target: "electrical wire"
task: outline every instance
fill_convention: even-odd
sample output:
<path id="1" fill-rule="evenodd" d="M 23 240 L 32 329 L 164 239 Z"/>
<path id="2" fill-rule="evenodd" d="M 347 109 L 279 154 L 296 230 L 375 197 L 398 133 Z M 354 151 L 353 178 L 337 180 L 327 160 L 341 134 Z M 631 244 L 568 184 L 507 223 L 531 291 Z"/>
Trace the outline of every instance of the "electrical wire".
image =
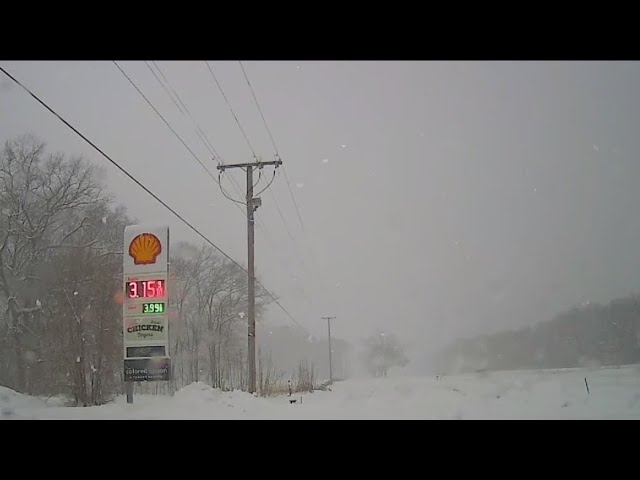
<path id="1" fill-rule="evenodd" d="M 257 155 L 252 145 L 237 116 L 234 111 L 232 106 L 221 85 L 208 62 L 204 61 L 216 85 L 218 90 L 223 97 L 234 119 L 255 159 L 257 159 Z M 284 224 L 289 237 L 294 245 L 294 249 L 305 271 L 306 267 L 295 245 L 295 241 L 284 217 L 281 209 L 275 196 L 271 193 L 275 204 L 279 214 Z M 267 232 L 266 227 L 259 216 L 256 219 L 259 225 L 264 232 L 268 239 L 270 238 Z M 274 175 L 271 181 L 267 187 L 260 191 L 258 195 L 266 190 L 272 184 L 274 179 L 275 179 L 276 169 L 274 169 Z M 235 203 L 243 203 L 232 199 L 220 188 L 224 196 Z M 275 143 L 269 131 L 275 149 Z M 294 204 L 297 209 L 297 205 L 294 198 Z M 257 99 L 254 94 L 254 99 L 257 103 Z M 300 222 L 302 218 L 299 216 Z M 264 121 L 265 121 L 264 116 L 262 116 Z M 260 178 L 256 184 L 259 182 Z M 245 76 L 245 78 L 249 79 Z M 286 171 L 285 176 L 286 178 Z"/>
<path id="2" fill-rule="evenodd" d="M 255 93 L 247 74 L 241 61 L 238 61 L 242 70 L 245 79 L 251 92 L 256 105 L 275 151 L 276 157 L 280 158 L 279 152 L 273 136 L 269 128 Z M 304 232 L 304 226 L 299 208 L 291 187 L 291 185 L 283 164 L 283 169 L 287 186 L 299 220 L 302 229 Z"/>
<path id="3" fill-rule="evenodd" d="M 202 130 L 179 97 L 177 93 L 170 84 L 162 72 L 153 61 L 153 63 L 167 83 L 166 87 L 151 67 L 148 62 L 145 62 L 147 66 L 161 86 L 165 92 L 171 99 L 181 113 L 189 116 L 193 124 L 200 139 L 219 166 L 221 163 L 222 159 L 208 139 L 204 131 Z M 115 62 L 114 62 L 125 76 L 158 114 L 164 119 L 157 110 L 134 83 Z M 220 188 L 222 191 L 222 187 L 219 182 L 220 178 L 216 180 L 213 175 L 196 156 L 196 159 L 207 171 Z M 182 109 L 175 100 L 167 88 L 167 86 L 173 91 L 176 97 L 185 108 L 187 114 Z M 238 207 L 243 216 L 247 214 L 239 207 Z M 196 155 L 189 149 L 194 156 Z M 172 128 L 172 132 L 176 133 Z M 236 186 L 236 190 L 238 190 L 237 184 Z M 223 191 L 223 195 L 227 196 Z M 239 204 L 243 202 L 235 202 Z M 165 119 L 165 123 L 168 124 Z"/>
<path id="4" fill-rule="evenodd" d="M 144 61 L 147 67 L 151 72 L 162 87 L 165 92 L 169 97 L 172 101 L 176 107 L 184 116 L 184 112 L 176 100 L 167 88 L 166 86 L 160 79 L 154 70 L 153 70 L 148 61 Z"/>
<path id="5" fill-rule="evenodd" d="M 155 62 L 152 62 L 165 81 L 166 85 L 163 83 L 151 67 L 147 61 L 145 63 L 165 92 L 171 99 L 174 104 L 181 113 L 189 118 L 193 124 L 197 134 L 201 141 L 217 163 L 220 164 L 222 160 L 221 157 L 208 139 L 206 135 L 194 118 L 176 91 L 169 82 L 167 78 L 159 68 Z M 182 105 L 182 109 L 178 103 L 178 102 Z M 172 95 L 169 90 L 174 93 Z"/>
<path id="6" fill-rule="evenodd" d="M 268 126 L 265 118 L 256 96 L 249 80 L 243 65 L 241 61 L 239 61 L 240 66 L 242 70 L 244 77 L 248 85 L 253 97 L 259 112 L 267 131 L 275 150 L 277 156 L 279 156 L 277 147 L 274 139 Z"/>
<path id="7" fill-rule="evenodd" d="M 218 90 L 223 97 L 234 119 L 255 159 L 259 158 L 258 157 L 247 135 L 239 121 L 238 117 L 235 113 L 229 100 L 221 86 L 211 67 L 207 61 L 204 61 L 216 85 Z M 256 225 L 262 230 L 269 241 L 272 241 L 266 226 L 259 216 L 256 219 Z M 242 195 L 241 189 L 237 184 L 232 174 L 230 174 L 229 177 L 239 195 Z M 241 204 L 246 205 L 246 203 L 232 199 L 223 192 L 223 195 L 237 204 Z"/>
<path id="8" fill-rule="evenodd" d="M 161 69 L 160 68 L 155 61 L 151 61 L 161 75 L 182 106 L 189 116 L 191 116 L 191 115 L 188 109 L 177 93 L 173 88 Z"/>
<path id="9" fill-rule="evenodd" d="M 232 108 L 230 103 L 224 92 L 211 67 L 206 60 L 205 63 L 218 89 L 222 95 L 234 118 L 242 134 L 243 134 L 244 138 L 252 153 L 254 158 L 258 157 L 248 138 L 235 113 Z"/>
<path id="10" fill-rule="evenodd" d="M 150 101 L 120 66 L 116 61 L 112 61 L 115 65 L 130 83 L 159 117 L 178 139 L 189 152 L 193 157 L 196 160 L 215 182 L 216 180 L 212 173 L 204 164 L 179 135 Z"/>

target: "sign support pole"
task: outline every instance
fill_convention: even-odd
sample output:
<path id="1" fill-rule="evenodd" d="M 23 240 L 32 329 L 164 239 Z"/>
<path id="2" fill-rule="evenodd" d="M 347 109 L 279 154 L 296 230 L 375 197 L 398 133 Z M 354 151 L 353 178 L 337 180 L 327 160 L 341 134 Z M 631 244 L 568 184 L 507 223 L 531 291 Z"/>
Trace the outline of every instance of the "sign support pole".
<path id="1" fill-rule="evenodd" d="M 125 387 L 126 399 L 128 404 L 133 404 L 133 388 L 134 384 L 131 382 L 125 382 Z"/>

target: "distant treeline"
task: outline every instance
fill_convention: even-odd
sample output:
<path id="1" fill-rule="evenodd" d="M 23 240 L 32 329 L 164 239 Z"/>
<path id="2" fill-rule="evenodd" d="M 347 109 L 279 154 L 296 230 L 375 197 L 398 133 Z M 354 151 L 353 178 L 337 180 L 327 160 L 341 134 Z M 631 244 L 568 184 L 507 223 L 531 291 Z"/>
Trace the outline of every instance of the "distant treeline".
<path id="1" fill-rule="evenodd" d="M 606 305 L 590 303 L 567 311 L 550 320 L 530 327 L 467 339 L 458 340 L 445 351 L 440 371 L 449 373 L 485 370 L 498 370 L 582 367 L 586 366 L 635 364 L 640 362 L 640 295 L 613 300 Z"/>

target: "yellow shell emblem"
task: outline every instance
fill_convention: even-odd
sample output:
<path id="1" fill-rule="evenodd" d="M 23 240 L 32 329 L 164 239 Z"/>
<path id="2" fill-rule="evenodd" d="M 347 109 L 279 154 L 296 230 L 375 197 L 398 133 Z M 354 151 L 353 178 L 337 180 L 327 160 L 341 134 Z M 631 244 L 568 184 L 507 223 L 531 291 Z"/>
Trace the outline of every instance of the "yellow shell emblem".
<path id="1" fill-rule="evenodd" d="M 135 237 L 130 244 L 129 249 L 129 254 L 133 259 L 135 265 L 141 265 L 154 264 L 158 255 L 161 253 L 162 249 L 160 240 L 154 235 L 150 233 L 144 233 Z"/>

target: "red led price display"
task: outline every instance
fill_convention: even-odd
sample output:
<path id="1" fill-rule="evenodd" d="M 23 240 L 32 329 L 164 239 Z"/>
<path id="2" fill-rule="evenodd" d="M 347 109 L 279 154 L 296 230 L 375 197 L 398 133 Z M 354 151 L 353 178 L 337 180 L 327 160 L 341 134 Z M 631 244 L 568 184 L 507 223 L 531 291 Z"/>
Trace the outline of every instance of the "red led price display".
<path id="1" fill-rule="evenodd" d="M 164 280 L 143 280 L 141 281 L 131 281 L 127 282 L 127 294 L 129 299 L 142 298 L 163 298 L 165 295 Z"/>

